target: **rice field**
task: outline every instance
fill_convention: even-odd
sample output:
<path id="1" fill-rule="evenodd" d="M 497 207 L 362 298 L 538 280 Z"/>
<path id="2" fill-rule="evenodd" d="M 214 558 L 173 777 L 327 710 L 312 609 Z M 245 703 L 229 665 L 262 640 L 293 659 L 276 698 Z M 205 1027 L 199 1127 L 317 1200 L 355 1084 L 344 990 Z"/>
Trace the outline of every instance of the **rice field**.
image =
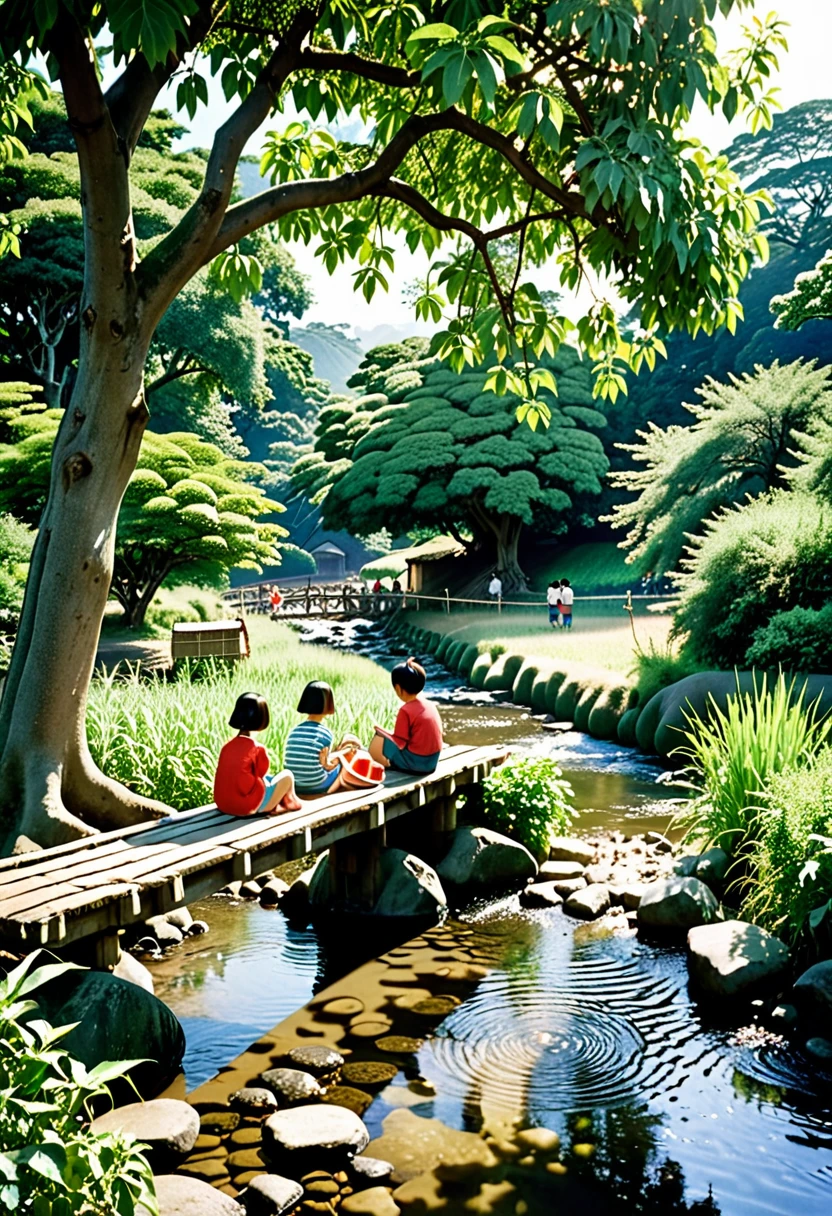
<path id="1" fill-rule="evenodd" d="M 253 691 L 266 697 L 271 710 L 271 726 L 257 738 L 270 752 L 273 772 L 280 767 L 287 733 L 301 719 L 295 709 L 302 687 L 313 678 L 327 681 L 333 687 L 337 714 L 328 721 L 337 737 L 349 731 L 369 742 L 374 721 L 391 726 L 398 706 L 386 673 L 364 658 L 301 643 L 292 628 L 261 617 L 249 620 L 252 658 L 229 667 L 217 663 L 189 672 L 183 670 L 176 680 L 139 678 L 135 672 L 118 669 L 95 678 L 90 689 L 87 723 L 91 752 L 103 771 L 137 792 L 158 799 L 180 810 L 211 802 L 216 759 L 223 744 L 234 732 L 226 725 L 236 699 L 242 692 Z"/>

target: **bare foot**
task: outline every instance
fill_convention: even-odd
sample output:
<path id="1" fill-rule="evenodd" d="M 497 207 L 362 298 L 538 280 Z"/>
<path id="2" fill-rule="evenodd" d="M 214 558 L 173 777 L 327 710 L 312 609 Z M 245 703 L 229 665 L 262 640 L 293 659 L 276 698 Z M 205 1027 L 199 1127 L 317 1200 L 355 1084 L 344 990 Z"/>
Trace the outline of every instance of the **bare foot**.
<path id="1" fill-rule="evenodd" d="M 302 802 L 293 794 L 286 794 L 279 805 L 278 810 L 290 811 L 294 811 L 302 809 Z"/>

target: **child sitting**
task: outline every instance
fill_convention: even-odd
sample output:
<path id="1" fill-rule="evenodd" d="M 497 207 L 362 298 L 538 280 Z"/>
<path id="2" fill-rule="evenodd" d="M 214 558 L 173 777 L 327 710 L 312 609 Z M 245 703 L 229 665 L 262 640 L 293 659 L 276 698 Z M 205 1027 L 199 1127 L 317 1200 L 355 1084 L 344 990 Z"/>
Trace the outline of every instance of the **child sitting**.
<path id="1" fill-rule="evenodd" d="M 228 815 L 247 816 L 262 813 L 273 815 L 284 811 L 301 809 L 301 804 L 296 797 L 292 772 L 284 771 L 269 775 L 269 757 L 266 749 L 251 738 L 251 732 L 267 729 L 270 719 L 269 708 L 264 698 L 254 693 L 245 693 L 238 698 L 229 722 L 239 733 L 222 747 L 214 780 L 214 799 L 218 809 Z"/>
<path id="2" fill-rule="evenodd" d="M 385 766 L 409 773 L 430 774 L 436 769 L 443 744 L 442 723 L 435 705 L 421 697 L 426 681 L 424 669 L 410 657 L 406 663 L 398 664 L 390 674 L 395 694 L 403 704 L 397 716 L 393 734 L 377 726 L 369 749 L 371 756 Z"/>
<path id="3" fill-rule="evenodd" d="M 307 719 L 293 728 L 287 737 L 284 760 L 294 776 L 298 792 L 306 795 L 337 791 L 341 785 L 341 769 L 338 760 L 330 757 L 334 737 L 332 731 L 323 724 L 323 719 L 335 713 L 333 690 L 326 682 L 314 681 L 307 684 L 298 703 L 297 711 L 307 715 Z"/>

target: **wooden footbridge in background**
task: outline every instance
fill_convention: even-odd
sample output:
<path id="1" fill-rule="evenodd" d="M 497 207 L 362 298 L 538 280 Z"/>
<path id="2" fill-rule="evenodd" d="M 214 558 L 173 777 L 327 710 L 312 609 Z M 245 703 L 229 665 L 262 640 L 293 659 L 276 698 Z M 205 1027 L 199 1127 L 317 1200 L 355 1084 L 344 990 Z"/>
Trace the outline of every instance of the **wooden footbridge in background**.
<path id="1" fill-rule="evenodd" d="M 372 899 L 376 857 L 386 838 L 386 826 L 411 814 L 426 852 L 456 826 L 457 793 L 479 782 L 509 754 L 502 746 L 446 748 L 433 775 L 419 777 L 390 771 L 383 786 L 361 791 L 346 791 L 307 800 L 301 810 L 273 817 L 230 818 L 211 805 L 121 831 L 112 831 L 53 848 L 0 860 L 0 944 L 10 951 L 25 952 L 41 947 L 62 950 L 86 942 L 95 949 L 89 953 L 96 966 L 111 967 L 119 960 L 119 936 L 132 925 L 220 891 L 228 883 L 258 875 L 288 861 L 330 849 L 330 867 L 337 891 L 352 874 L 357 893 Z"/>

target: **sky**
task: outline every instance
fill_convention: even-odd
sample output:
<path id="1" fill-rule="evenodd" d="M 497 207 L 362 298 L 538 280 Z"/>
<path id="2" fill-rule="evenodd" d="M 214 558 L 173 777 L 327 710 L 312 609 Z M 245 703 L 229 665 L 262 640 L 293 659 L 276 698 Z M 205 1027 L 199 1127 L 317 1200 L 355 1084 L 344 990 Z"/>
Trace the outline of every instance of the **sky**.
<path id="1" fill-rule="evenodd" d="M 832 4 L 827 0 L 758 0 L 753 10 L 716 21 L 720 51 L 732 49 L 741 41 L 741 26 L 750 20 L 752 11 L 764 18 L 772 9 L 788 22 L 789 52 L 781 54 L 781 71 L 773 83 L 781 89 L 779 97 L 784 109 L 801 102 L 831 95 L 829 49 L 832 40 Z M 406 326 L 409 332 L 416 332 L 412 307 L 401 299 L 401 289 L 406 283 L 424 276 L 428 260 L 421 254 L 411 255 L 402 244 L 397 250 L 396 267 L 389 293 L 378 293 L 370 304 L 353 291 L 352 266 L 342 266 L 330 277 L 314 256 L 315 241 L 308 247 L 298 243 L 290 246 L 299 268 L 310 276 L 316 303 L 304 314 L 304 323 L 315 321 L 331 324 L 347 321 L 360 331 L 383 325 Z M 231 110 L 213 80 L 209 84 L 209 107 L 200 109 L 192 122 L 185 113 L 179 116 L 190 129 L 181 146 L 209 146 L 214 132 Z M 689 132 L 714 150 L 725 146 L 746 129 L 742 118 L 729 125 L 721 116 L 712 116 L 702 104 L 695 106 Z M 278 115 L 270 119 L 250 140 L 245 152 L 259 156 L 264 131 L 285 126 L 292 116 Z M 556 273 L 542 269 L 534 275 L 539 287 L 559 288 Z M 582 295 L 563 303 L 568 315 L 578 316 L 589 301 Z M 175 96 L 171 89 L 158 103 L 175 111 Z"/>

